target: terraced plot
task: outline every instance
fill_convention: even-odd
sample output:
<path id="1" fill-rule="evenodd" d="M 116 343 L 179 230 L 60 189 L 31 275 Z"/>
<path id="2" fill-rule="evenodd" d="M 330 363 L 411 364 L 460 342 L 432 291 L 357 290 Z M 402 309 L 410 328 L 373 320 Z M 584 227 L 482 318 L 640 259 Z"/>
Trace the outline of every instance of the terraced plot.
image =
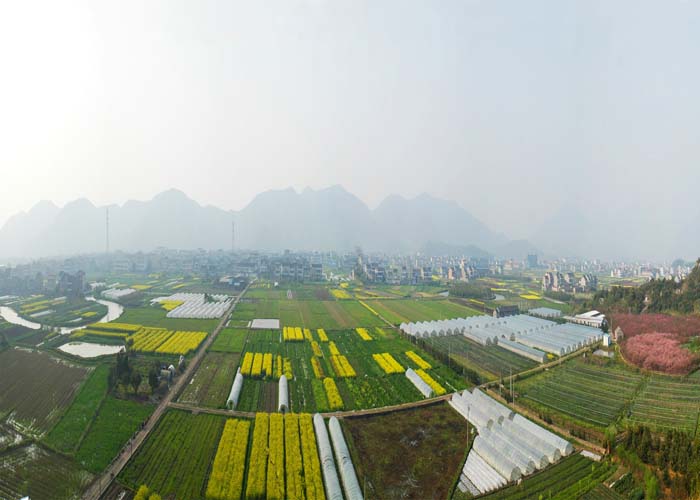
<path id="1" fill-rule="evenodd" d="M 567 415 L 581 422 L 598 427 L 605 427 L 619 418 L 625 408 L 629 406 L 643 381 L 642 375 L 620 369 L 600 366 L 589 366 L 578 360 L 567 363 L 561 367 L 527 379 L 516 386 L 521 395 L 520 403 L 538 409 L 544 408 Z"/>
<path id="2" fill-rule="evenodd" d="M 491 380 L 507 376 L 511 373 L 515 374 L 536 367 L 536 362 L 496 346 L 483 346 L 462 336 L 447 336 L 445 337 L 432 337 L 425 340 L 427 347 L 448 356 L 456 364 L 475 371 L 484 379 Z"/>
<path id="3" fill-rule="evenodd" d="M 696 432 L 700 408 L 700 386 L 695 382 L 689 382 L 662 376 L 653 376 L 647 383 L 632 405 L 630 420 L 659 430 L 674 429 L 681 429 L 692 433 Z"/>

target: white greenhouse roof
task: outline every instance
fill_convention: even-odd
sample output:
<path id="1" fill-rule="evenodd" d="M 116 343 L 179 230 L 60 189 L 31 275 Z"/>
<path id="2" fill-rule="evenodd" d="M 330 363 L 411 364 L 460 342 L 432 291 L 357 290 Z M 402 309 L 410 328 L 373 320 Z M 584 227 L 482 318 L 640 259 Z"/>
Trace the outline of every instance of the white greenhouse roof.
<path id="1" fill-rule="evenodd" d="M 279 319 L 253 319 L 249 326 L 250 328 L 255 329 L 280 329 L 280 323 Z"/>

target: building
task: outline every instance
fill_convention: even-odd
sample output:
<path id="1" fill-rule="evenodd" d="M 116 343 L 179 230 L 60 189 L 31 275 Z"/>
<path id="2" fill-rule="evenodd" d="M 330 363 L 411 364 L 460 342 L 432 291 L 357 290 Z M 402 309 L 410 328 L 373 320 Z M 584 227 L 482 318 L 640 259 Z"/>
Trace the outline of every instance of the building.
<path id="1" fill-rule="evenodd" d="M 540 308 L 535 308 L 528 310 L 528 314 L 544 318 L 561 318 L 561 311 L 556 309 L 544 307 L 538 307 Z"/>
<path id="2" fill-rule="evenodd" d="M 512 316 L 520 314 L 519 307 L 516 305 L 502 305 L 495 308 L 493 312 L 493 317 L 502 318 L 500 317 Z"/>
<path id="3" fill-rule="evenodd" d="M 592 327 L 601 328 L 604 324 L 608 324 L 606 318 L 604 314 L 596 310 L 592 310 L 578 315 L 572 316 L 565 316 L 564 319 L 571 322 L 583 325 Z"/>
<path id="4" fill-rule="evenodd" d="M 533 269 L 538 267 L 539 266 L 537 254 L 528 254 L 527 257 L 527 264 L 529 268 Z"/>
<path id="5" fill-rule="evenodd" d="M 82 271 L 78 271 L 73 274 L 61 271 L 59 275 L 59 279 L 57 287 L 57 291 L 59 294 L 63 294 L 67 296 L 82 296 L 85 288 L 85 273 Z"/>

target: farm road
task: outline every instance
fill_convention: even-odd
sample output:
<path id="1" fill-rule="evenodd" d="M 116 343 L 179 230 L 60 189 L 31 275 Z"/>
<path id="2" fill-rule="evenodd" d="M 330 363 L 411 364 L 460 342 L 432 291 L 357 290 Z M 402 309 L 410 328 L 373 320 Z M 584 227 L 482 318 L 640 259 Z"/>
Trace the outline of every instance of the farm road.
<path id="1" fill-rule="evenodd" d="M 453 394 L 449 393 L 441 396 L 402 404 L 362 410 L 355 410 L 321 413 L 324 418 L 329 418 L 333 416 L 340 418 L 348 418 L 388 413 L 436 404 L 442 401 L 448 401 Z M 168 404 L 172 408 L 188 411 L 195 413 L 203 413 L 226 416 L 232 418 L 236 417 L 243 418 L 255 418 L 255 412 L 249 412 L 221 409 L 205 408 L 176 402 L 172 402 Z"/>
<path id="2" fill-rule="evenodd" d="M 178 379 L 171 389 L 161 401 L 142 429 L 137 432 L 130 442 L 124 448 L 101 475 L 97 477 L 83 495 L 83 500 L 99 500 L 104 493 L 142 443 L 144 442 L 172 401 L 180 392 L 199 365 L 209 347 L 226 324 L 233 310 L 253 282 L 251 282 L 238 296 L 232 303 L 213 332 L 203 343 L 195 355 L 190 361 L 185 371 Z"/>

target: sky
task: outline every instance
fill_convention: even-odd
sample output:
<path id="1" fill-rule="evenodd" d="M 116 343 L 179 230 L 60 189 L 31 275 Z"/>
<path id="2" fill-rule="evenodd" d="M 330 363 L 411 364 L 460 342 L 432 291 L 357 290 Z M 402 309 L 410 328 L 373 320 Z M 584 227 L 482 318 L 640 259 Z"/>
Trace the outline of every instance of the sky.
<path id="1" fill-rule="evenodd" d="M 60 205 L 83 196 L 100 205 L 149 198 L 166 189 L 176 187 L 203 204 L 239 210 L 264 190 L 342 185 L 372 207 L 393 192 L 410 198 L 423 192 L 456 201 L 491 227 L 513 238 L 529 238 L 567 210 L 581 214 L 631 244 L 671 253 L 674 239 L 700 220 L 697 192 L 700 185 L 698 122 L 700 115 L 700 3 L 688 1 L 410 1 L 208 1 L 41 2 L 29 1 L 0 3 L 0 187 L 0 222 L 46 198 Z"/>

